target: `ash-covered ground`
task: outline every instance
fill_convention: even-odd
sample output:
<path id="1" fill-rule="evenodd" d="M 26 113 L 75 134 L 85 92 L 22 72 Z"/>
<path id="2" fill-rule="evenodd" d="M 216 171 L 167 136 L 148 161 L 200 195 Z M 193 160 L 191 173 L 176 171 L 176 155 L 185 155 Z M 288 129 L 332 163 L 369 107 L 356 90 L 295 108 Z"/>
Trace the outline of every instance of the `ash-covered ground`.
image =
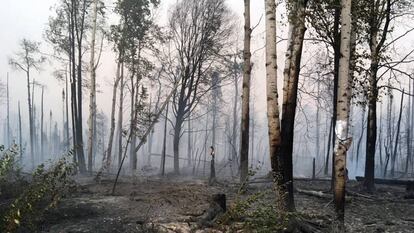
<path id="1" fill-rule="evenodd" d="M 234 181 L 222 180 L 210 187 L 206 179 L 198 178 L 169 177 L 163 178 L 152 176 L 144 178 L 122 178 L 118 184 L 115 196 L 111 194 L 113 179 L 104 179 L 99 182 L 94 182 L 93 177 L 79 179 L 77 190 L 69 196 L 63 199 L 57 209 L 51 210 L 46 214 L 41 228 L 41 232 L 72 233 L 100 232 L 104 233 L 117 232 L 212 232 L 226 232 L 222 226 L 218 226 L 214 223 L 208 226 L 200 226 L 196 220 L 206 212 L 210 205 L 212 195 L 219 193 L 226 194 L 228 209 L 232 206 L 237 196 L 239 185 Z M 351 181 L 347 184 L 348 194 L 346 204 L 346 226 L 348 232 L 414 232 L 414 200 L 404 199 L 405 187 L 399 186 L 377 185 L 377 192 L 373 194 L 362 193 L 360 186 L 356 181 Z M 297 212 L 307 217 L 322 232 L 330 232 L 329 226 L 334 216 L 332 196 L 329 192 L 330 186 L 330 181 L 321 181 L 301 180 L 295 182 L 295 197 Z M 267 181 L 250 184 L 244 196 L 271 189 L 271 185 Z M 273 201 L 272 192 L 263 198 Z M 241 229 L 237 232 L 246 232 Z"/>

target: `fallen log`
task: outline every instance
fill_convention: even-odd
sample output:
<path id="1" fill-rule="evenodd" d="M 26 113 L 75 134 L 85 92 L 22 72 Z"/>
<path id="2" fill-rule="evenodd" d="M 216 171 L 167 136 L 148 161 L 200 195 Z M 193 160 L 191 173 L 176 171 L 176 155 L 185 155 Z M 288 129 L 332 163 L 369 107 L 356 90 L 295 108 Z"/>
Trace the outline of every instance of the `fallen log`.
<path id="1" fill-rule="evenodd" d="M 411 180 L 405 179 L 385 179 L 375 178 L 374 181 L 375 184 L 379 184 L 392 185 L 406 186 L 407 193 L 408 192 L 413 192 L 414 190 L 414 180 L 410 179 Z M 364 181 L 364 177 L 358 176 L 356 178 L 357 181 L 362 182 Z"/>
<path id="2" fill-rule="evenodd" d="M 410 180 L 396 179 L 387 179 L 375 178 L 374 181 L 374 183 L 379 184 L 396 185 L 401 185 L 414 184 L 414 180 Z M 365 178 L 360 176 L 356 176 L 356 180 L 360 182 L 364 181 Z"/>
<path id="3" fill-rule="evenodd" d="M 332 199 L 333 197 L 332 195 L 323 193 L 322 191 L 306 190 L 301 189 L 297 188 L 296 187 L 296 191 L 299 193 L 305 194 L 307 195 L 316 197 L 321 198 L 328 199 Z"/>
<path id="4" fill-rule="evenodd" d="M 256 178 L 247 182 L 250 184 L 259 183 L 268 183 L 273 182 L 273 179 L 269 178 L 265 178 L 261 177 L 262 178 Z M 316 178 L 314 179 L 310 178 L 306 178 L 300 177 L 302 178 L 294 178 L 294 181 L 319 181 L 326 182 L 331 181 L 331 179 L 323 178 Z"/>

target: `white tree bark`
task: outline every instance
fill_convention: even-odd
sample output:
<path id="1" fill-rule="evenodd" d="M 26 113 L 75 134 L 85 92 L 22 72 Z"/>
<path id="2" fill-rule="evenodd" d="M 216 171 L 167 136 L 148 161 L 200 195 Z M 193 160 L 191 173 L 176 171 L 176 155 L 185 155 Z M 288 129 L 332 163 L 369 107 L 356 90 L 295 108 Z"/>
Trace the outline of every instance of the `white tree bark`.
<path id="1" fill-rule="evenodd" d="M 282 205 L 276 205 L 283 208 L 286 202 L 283 198 L 286 198 L 286 194 L 283 190 L 283 186 L 279 185 L 283 182 L 283 165 L 281 159 L 277 157 L 281 144 L 280 118 L 279 111 L 277 81 L 277 58 L 276 35 L 276 6 L 274 0 L 265 0 L 266 24 L 266 69 L 267 103 L 268 130 L 269 138 L 269 151 L 273 176 L 276 190 L 276 199 L 278 203 L 282 203 Z"/>
<path id="2" fill-rule="evenodd" d="M 351 91 L 350 61 L 351 21 L 351 0 L 341 0 L 341 40 L 340 53 L 341 55 L 339 63 L 338 90 L 337 111 L 337 115 L 335 131 L 335 145 L 334 149 L 335 167 L 335 176 L 334 197 L 337 221 L 338 219 L 343 227 L 344 215 L 346 172 L 346 154 L 351 142 L 351 138 L 348 138 L 349 118 L 350 109 Z"/>

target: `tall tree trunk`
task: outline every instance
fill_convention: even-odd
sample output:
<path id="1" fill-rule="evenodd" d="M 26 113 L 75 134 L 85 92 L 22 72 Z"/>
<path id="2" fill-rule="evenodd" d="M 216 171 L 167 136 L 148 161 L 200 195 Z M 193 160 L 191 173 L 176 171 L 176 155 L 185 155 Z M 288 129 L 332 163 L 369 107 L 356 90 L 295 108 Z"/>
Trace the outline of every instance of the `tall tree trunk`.
<path id="1" fill-rule="evenodd" d="M 42 86 L 41 101 L 41 122 L 40 131 L 40 135 L 41 141 L 40 139 L 40 144 L 41 152 L 40 150 L 41 156 L 41 162 L 45 161 L 44 160 L 44 135 L 43 131 L 44 127 L 43 128 L 44 119 L 43 121 L 44 115 L 44 86 Z"/>
<path id="2" fill-rule="evenodd" d="M 391 18 L 391 0 L 386 0 L 385 7 L 383 11 L 383 18 L 382 16 L 379 23 L 378 20 L 378 10 L 376 2 L 373 0 L 370 1 L 371 16 L 370 21 L 369 35 L 370 57 L 370 67 L 369 84 L 370 88 L 368 96 L 369 108 L 368 115 L 367 138 L 367 142 L 364 187 L 371 192 L 375 189 L 374 183 L 375 171 L 375 148 L 377 136 L 377 108 L 376 104 L 378 97 L 378 84 L 377 73 L 379 68 L 380 56 L 381 50 L 385 43 Z M 377 38 L 380 30 L 378 27 L 381 25 L 383 20 L 385 20 L 383 29 L 382 30 L 382 36 L 380 40 Z"/>
<path id="3" fill-rule="evenodd" d="M 162 148 L 161 161 L 161 167 L 160 165 L 161 175 L 164 176 L 165 174 L 165 169 L 166 151 L 166 147 L 167 129 L 167 123 L 168 115 L 169 103 L 167 103 L 165 116 L 164 123 L 163 140 Z"/>
<path id="4" fill-rule="evenodd" d="M 335 4 L 337 4 L 337 8 L 335 9 L 334 18 L 334 42 L 333 46 L 334 52 L 334 65 L 333 98 L 333 110 L 332 119 L 333 117 L 332 126 L 332 130 L 334 131 L 336 127 L 337 107 L 338 92 L 339 68 L 339 63 L 341 54 L 340 53 L 340 49 L 341 39 L 339 29 L 341 13 L 340 6 L 340 0 L 335 0 Z M 335 153 L 332 153 L 332 163 L 331 186 L 332 191 L 334 189 L 335 175 L 335 168 L 334 170 L 335 164 Z M 335 143 L 335 137 L 334 135 L 331 139 L 333 146 Z"/>
<path id="5" fill-rule="evenodd" d="M 19 143 L 20 159 L 21 163 L 23 163 L 23 155 L 22 138 L 22 134 L 21 119 L 20 102 L 19 100 L 18 103 L 18 115 L 19 131 Z"/>
<path id="6" fill-rule="evenodd" d="M 178 112 L 176 119 L 176 121 L 174 129 L 173 148 L 174 156 L 174 172 L 175 174 L 179 174 L 179 145 L 181 134 L 181 129 L 183 121 L 183 116 L 179 113 Z"/>
<path id="7" fill-rule="evenodd" d="M 65 129 L 65 90 L 63 87 L 62 92 L 62 135 L 63 139 L 62 142 L 63 142 L 61 146 L 63 146 L 62 151 L 66 152 L 66 143 L 67 141 Z"/>
<path id="8" fill-rule="evenodd" d="M 318 107 L 317 105 L 316 114 L 316 156 L 315 154 L 317 163 L 318 165 L 320 161 L 320 131 L 319 126 L 320 128 L 320 113 L 319 106 Z M 319 96 L 320 93 L 320 82 L 318 79 L 317 88 L 317 92 Z M 319 98 L 318 100 L 318 105 L 319 105 Z"/>
<path id="9" fill-rule="evenodd" d="M 278 99 L 277 80 L 277 59 L 276 36 L 276 8 L 275 1 L 271 0 L 265 0 L 266 24 L 266 76 L 267 98 L 267 113 L 268 123 L 269 145 L 269 151 L 271 163 L 272 173 L 275 185 L 277 206 L 281 208 L 279 211 L 284 211 L 288 209 L 288 197 L 287 188 L 284 182 L 284 176 L 283 167 L 284 169 L 283 158 L 280 156 L 281 142 L 280 120 Z"/>
<path id="10" fill-rule="evenodd" d="M 30 146 L 30 153 L 32 169 L 34 169 L 35 164 L 34 159 L 34 144 L 33 131 L 34 129 L 33 124 L 32 105 L 31 95 L 30 88 L 30 70 L 28 69 L 26 73 L 27 82 L 28 100 L 29 119 L 29 128 Z"/>
<path id="11" fill-rule="evenodd" d="M 305 23 L 305 12 L 307 0 L 299 0 L 301 1 L 292 2 L 293 6 L 289 18 L 290 24 L 288 44 L 288 48 L 286 54 L 286 59 L 284 73 L 284 83 L 282 112 L 281 129 L 281 139 L 282 139 L 280 151 L 280 157 L 284 160 L 283 165 L 284 163 L 284 178 L 283 182 L 287 186 L 288 196 L 288 209 L 293 212 L 294 208 L 293 183 L 293 150 L 294 128 L 297 100 L 297 94 L 299 79 L 300 67 L 304 36 L 306 30 Z"/>
<path id="12" fill-rule="evenodd" d="M 407 129 L 406 132 L 407 136 L 406 137 L 406 151 L 407 155 L 405 165 L 404 173 L 406 176 L 408 172 L 409 162 L 411 158 L 411 131 L 410 133 L 411 125 L 411 99 L 409 95 L 408 97 L 407 109 L 406 128 Z M 409 90 L 408 94 L 411 95 L 411 79 L 409 79 Z"/>
<path id="13" fill-rule="evenodd" d="M 84 31 L 84 27 L 86 11 L 86 4 L 87 6 L 86 0 L 83 0 L 82 10 L 80 19 L 77 18 L 75 13 L 75 21 L 80 20 L 80 26 L 76 25 L 77 48 L 78 52 L 77 69 L 77 129 L 76 131 L 77 135 L 76 139 L 77 143 L 77 153 L 78 159 L 79 169 L 81 173 L 86 173 L 86 168 L 84 152 L 83 137 L 83 115 L 82 111 L 83 107 L 82 94 L 82 87 L 83 89 L 82 82 L 82 60 L 83 50 L 82 46 Z"/>
<path id="14" fill-rule="evenodd" d="M 187 123 L 188 133 L 188 137 L 187 154 L 187 160 L 188 158 L 187 164 L 190 168 L 191 165 L 192 155 L 192 149 L 191 134 L 192 136 L 191 129 L 191 119 L 189 116 Z"/>
<path id="15" fill-rule="evenodd" d="M 332 140 L 331 139 L 333 130 L 334 132 L 333 125 L 333 117 L 331 117 L 329 131 L 328 138 L 328 142 L 326 156 L 325 164 L 324 169 L 324 175 L 326 176 L 328 175 L 329 167 L 329 161 L 331 145 Z"/>
<path id="16" fill-rule="evenodd" d="M 122 61 L 121 66 L 120 86 L 119 109 L 118 110 L 118 166 L 120 166 L 122 157 L 123 148 L 122 143 L 123 135 L 122 131 L 123 121 L 123 111 L 124 91 L 124 65 Z"/>
<path id="17" fill-rule="evenodd" d="M 401 96 L 400 110 L 397 125 L 396 137 L 395 141 L 394 148 L 392 155 L 391 162 L 392 162 L 391 167 L 391 176 L 394 177 L 395 177 L 395 166 L 397 155 L 397 150 L 399 142 L 400 130 L 401 121 L 402 117 L 403 107 L 404 93 L 404 89 L 403 92 Z"/>
<path id="18" fill-rule="evenodd" d="M 10 124 L 10 113 L 9 109 L 10 105 L 9 90 L 9 73 L 7 73 L 7 97 L 6 95 L 7 99 L 7 144 L 9 148 L 11 145 L 11 141 Z"/>
<path id="19" fill-rule="evenodd" d="M 352 139 L 348 137 L 350 106 L 352 82 L 350 72 L 350 57 L 351 55 L 350 46 L 352 22 L 351 17 L 351 4 L 352 0 L 341 0 L 341 40 L 340 53 L 341 55 L 339 64 L 338 83 L 338 87 L 337 114 L 335 132 L 335 146 L 334 153 L 335 175 L 334 198 L 336 214 L 336 217 L 339 222 L 342 229 L 344 228 L 345 195 L 346 173 L 346 155 L 351 143 Z"/>
<path id="20" fill-rule="evenodd" d="M 109 139 L 105 157 L 106 157 L 105 165 L 104 165 L 106 169 L 109 169 L 111 164 L 112 156 L 112 150 L 113 142 L 115 127 L 115 114 L 116 102 L 118 85 L 120 80 L 120 68 L 121 64 L 119 60 L 117 66 L 116 77 L 114 83 L 112 97 L 111 111 L 110 126 Z"/>
<path id="21" fill-rule="evenodd" d="M 252 30 L 250 24 L 250 0 L 244 0 L 244 48 L 243 57 L 244 61 L 243 66 L 242 104 L 242 109 L 240 139 L 240 181 L 243 182 L 248 178 L 248 163 L 249 141 L 249 116 L 250 112 L 249 108 L 250 96 L 250 87 L 251 65 L 251 53 L 250 49 L 251 37 Z"/>
<path id="22" fill-rule="evenodd" d="M 90 91 L 89 114 L 89 119 L 88 124 L 89 122 L 88 149 L 88 172 L 92 173 L 93 163 L 93 157 L 94 141 L 95 123 L 94 121 L 96 117 L 96 76 L 95 53 L 95 46 L 97 26 L 97 8 L 98 0 L 94 0 L 93 5 L 93 16 L 91 46 L 91 54 L 90 63 L 91 75 L 90 86 L 91 90 Z"/>
<path id="23" fill-rule="evenodd" d="M 375 149 L 377 134 L 377 102 L 378 96 L 377 77 L 378 63 L 377 56 L 375 51 L 378 43 L 377 40 L 377 35 L 373 35 L 371 43 L 372 43 L 371 47 L 372 52 L 371 57 L 371 61 L 369 79 L 370 92 L 368 94 L 368 115 L 367 128 L 366 151 L 365 171 L 364 180 L 364 186 L 369 192 L 373 192 L 375 188 L 374 182 L 375 172 Z"/>
<path id="24" fill-rule="evenodd" d="M 235 91 L 233 107 L 233 116 L 232 135 L 232 142 L 231 140 L 232 146 L 232 167 L 235 167 L 237 164 L 237 142 L 236 144 L 237 136 L 237 112 L 239 97 L 239 88 L 238 79 L 236 71 L 234 71 L 234 87 Z M 234 61 L 234 66 L 236 66 L 236 61 Z"/>
<path id="25" fill-rule="evenodd" d="M 363 137 L 365 125 L 365 121 L 366 109 L 364 105 L 363 107 L 363 112 L 361 120 L 361 133 L 357 143 L 356 154 L 356 168 L 358 171 L 358 167 L 359 159 L 360 149 Z"/>

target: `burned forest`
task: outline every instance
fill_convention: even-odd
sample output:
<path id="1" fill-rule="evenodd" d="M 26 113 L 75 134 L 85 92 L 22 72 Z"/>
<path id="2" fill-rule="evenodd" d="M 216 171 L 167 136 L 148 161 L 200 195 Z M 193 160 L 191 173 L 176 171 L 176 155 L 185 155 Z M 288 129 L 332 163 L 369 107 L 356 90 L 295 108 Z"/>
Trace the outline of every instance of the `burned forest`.
<path id="1" fill-rule="evenodd" d="M 414 2 L 410 0 L 112 0 L 3 0 L 0 9 L 0 194 L 0 233 L 11 233 L 249 233 L 414 232 Z"/>

